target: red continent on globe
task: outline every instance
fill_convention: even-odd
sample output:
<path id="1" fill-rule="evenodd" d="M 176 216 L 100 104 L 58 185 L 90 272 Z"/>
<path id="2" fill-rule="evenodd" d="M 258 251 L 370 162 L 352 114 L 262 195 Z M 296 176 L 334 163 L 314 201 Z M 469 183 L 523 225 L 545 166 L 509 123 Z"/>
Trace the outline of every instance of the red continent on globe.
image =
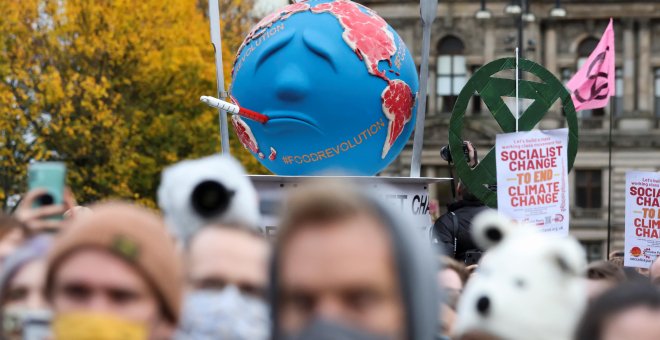
<path id="1" fill-rule="evenodd" d="M 379 70 L 379 63 L 384 60 L 392 68 L 391 58 L 397 53 L 397 47 L 394 36 L 388 29 L 388 24 L 372 10 L 349 0 L 336 0 L 311 7 L 307 2 L 301 2 L 287 6 L 263 18 L 250 32 L 239 49 L 234 65 L 235 66 L 242 51 L 250 42 L 266 33 L 276 22 L 284 21 L 296 13 L 304 12 L 309 10 L 315 14 L 330 13 L 335 17 L 344 31 L 342 35 L 343 40 L 355 53 L 360 60 L 364 63 L 368 73 L 387 82 L 387 86 L 381 94 L 382 110 L 389 121 L 387 133 L 381 156 L 385 158 L 391 148 L 403 132 L 406 124 L 411 120 L 416 95 L 404 81 L 396 79 L 390 80 L 387 76 L 386 71 Z M 260 151 L 257 142 L 248 125 L 238 117 L 233 116 L 232 122 L 243 145 L 261 158 L 266 157 Z M 277 155 L 276 151 L 272 148 L 268 157 L 271 161 L 276 159 Z M 399 76 L 400 72 L 390 69 L 389 73 Z M 406 49 L 401 40 L 399 48 Z"/>
<path id="2" fill-rule="evenodd" d="M 240 55 L 243 48 L 253 40 L 264 34 L 275 22 L 285 20 L 295 13 L 306 11 L 310 8 L 310 4 L 304 3 L 295 3 L 278 10 L 266 16 L 256 24 L 248 34 L 239 48 L 237 52 L 237 56 Z"/>
<path id="3" fill-rule="evenodd" d="M 389 121 L 388 132 L 382 153 L 382 158 L 384 158 L 403 131 L 405 125 L 412 117 L 412 112 L 415 102 L 415 96 L 408 85 L 400 80 L 391 80 L 387 77 L 385 72 L 378 69 L 379 61 L 387 61 L 390 67 L 392 66 L 391 58 L 397 51 L 396 45 L 393 34 L 389 31 L 387 23 L 368 8 L 347 0 L 338 0 L 330 3 L 319 4 L 311 9 L 313 13 L 329 12 L 335 16 L 344 29 L 343 38 L 347 44 L 365 64 L 369 73 L 388 82 L 387 86 L 381 95 L 383 112 Z M 390 69 L 390 73 L 398 73 Z"/>
<path id="4" fill-rule="evenodd" d="M 369 9 L 349 1 L 339 0 L 335 2 L 320 4 L 312 8 L 312 13 L 330 12 L 337 18 L 344 29 L 343 38 L 348 45 L 354 50 L 360 59 L 364 61 L 370 74 L 377 76 L 387 81 L 388 79 L 384 71 L 378 70 L 378 65 L 381 60 L 387 61 L 391 67 L 391 56 L 396 53 L 396 46 L 393 34 L 387 29 L 388 25 L 383 19 L 376 15 Z"/>
<path id="5" fill-rule="evenodd" d="M 254 153 L 259 153 L 259 148 L 257 142 L 248 125 L 244 122 L 243 122 L 241 118 L 235 115 L 232 115 L 232 124 L 242 145 L 249 150 Z"/>
<path id="6" fill-rule="evenodd" d="M 391 80 L 381 95 L 383 112 L 389 120 L 388 131 L 382 155 L 383 159 L 393 144 L 401 134 L 404 128 L 406 123 L 410 121 L 412 117 L 412 109 L 415 103 L 415 99 L 411 89 L 406 83 L 400 80 Z"/>

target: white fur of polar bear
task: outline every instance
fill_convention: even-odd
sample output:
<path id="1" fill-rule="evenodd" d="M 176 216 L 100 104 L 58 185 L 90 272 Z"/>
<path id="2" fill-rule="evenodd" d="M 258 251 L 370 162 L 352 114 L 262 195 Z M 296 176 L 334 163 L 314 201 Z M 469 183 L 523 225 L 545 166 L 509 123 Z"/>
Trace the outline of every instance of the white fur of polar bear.
<path id="1" fill-rule="evenodd" d="M 529 226 L 515 225 L 494 211 L 487 211 L 477 216 L 473 223 L 473 236 L 478 245 L 487 250 L 475 276 L 470 279 L 458 304 L 458 320 L 456 326 L 457 336 L 472 332 L 485 333 L 505 340 L 568 340 L 573 338 L 575 329 L 585 307 L 587 299 L 586 289 L 583 274 L 586 268 L 586 258 L 582 247 L 573 238 L 565 238 L 544 234 Z"/>

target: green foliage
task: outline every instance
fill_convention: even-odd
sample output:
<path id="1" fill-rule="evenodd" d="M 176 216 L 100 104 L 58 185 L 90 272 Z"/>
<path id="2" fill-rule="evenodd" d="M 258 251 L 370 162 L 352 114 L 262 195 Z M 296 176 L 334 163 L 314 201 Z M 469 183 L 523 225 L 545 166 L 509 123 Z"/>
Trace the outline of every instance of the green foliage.
<path id="1" fill-rule="evenodd" d="M 23 192 L 27 163 L 32 160 L 59 160 L 67 162 L 69 183 L 80 202 L 89 202 L 110 198 L 134 199 L 154 207 L 155 193 L 163 167 L 182 159 L 204 156 L 220 151 L 218 112 L 198 102 L 199 95 L 214 95 L 216 91 L 215 68 L 208 21 L 202 1 L 120 0 L 89 1 L 85 0 L 0 0 L 3 15 L 0 20 L 0 199 L 5 202 L 7 195 Z M 221 0 L 221 8 L 231 8 L 223 14 L 223 54 L 227 76 L 233 56 L 251 23 L 248 18 L 249 1 Z M 265 173 L 263 169 L 233 136 L 232 151 L 252 173 Z"/>

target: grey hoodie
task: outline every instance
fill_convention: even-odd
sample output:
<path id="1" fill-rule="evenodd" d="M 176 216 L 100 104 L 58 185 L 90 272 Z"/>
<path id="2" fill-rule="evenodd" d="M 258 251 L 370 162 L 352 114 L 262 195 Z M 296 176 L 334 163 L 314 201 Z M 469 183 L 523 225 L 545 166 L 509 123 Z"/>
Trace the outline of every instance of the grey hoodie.
<path id="1" fill-rule="evenodd" d="M 393 248 L 400 281 L 405 310 L 406 329 L 405 338 L 409 340 L 431 340 L 435 338 L 438 322 L 438 309 L 440 298 L 436 279 L 437 265 L 430 247 L 429 242 L 425 242 L 424 237 L 410 221 L 399 214 L 397 210 L 372 193 L 367 188 L 356 185 L 355 195 L 359 195 L 372 205 L 375 215 L 380 217 L 381 221 L 390 233 Z M 270 269 L 271 281 L 270 301 L 273 324 L 273 339 L 282 339 L 277 313 L 278 307 L 278 274 L 275 270 L 279 255 L 276 250 L 273 256 Z"/>

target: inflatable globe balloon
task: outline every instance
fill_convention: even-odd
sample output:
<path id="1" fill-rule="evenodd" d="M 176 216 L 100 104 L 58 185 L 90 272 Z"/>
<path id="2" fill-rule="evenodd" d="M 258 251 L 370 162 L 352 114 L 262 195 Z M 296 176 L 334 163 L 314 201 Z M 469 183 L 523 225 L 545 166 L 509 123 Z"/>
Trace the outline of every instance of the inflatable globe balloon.
<path id="1" fill-rule="evenodd" d="M 233 66 L 231 96 L 235 104 L 268 117 L 268 121 L 264 123 L 237 116 L 232 116 L 232 123 L 242 143 L 264 166 L 277 175 L 310 175 L 333 171 L 357 175 L 375 175 L 386 167 L 402 150 L 409 138 L 414 126 L 418 85 L 418 78 L 414 60 L 400 37 L 387 23 L 372 10 L 349 0 L 311 0 L 286 6 L 267 16 L 252 29 L 239 49 Z"/>

